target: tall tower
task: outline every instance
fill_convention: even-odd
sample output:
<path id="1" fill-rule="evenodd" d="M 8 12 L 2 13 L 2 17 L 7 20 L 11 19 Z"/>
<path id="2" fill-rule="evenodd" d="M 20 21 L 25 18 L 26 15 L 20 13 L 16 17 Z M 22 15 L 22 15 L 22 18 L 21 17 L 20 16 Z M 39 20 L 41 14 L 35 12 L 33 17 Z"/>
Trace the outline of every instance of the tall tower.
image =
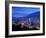
<path id="1" fill-rule="evenodd" d="M 31 23 L 31 19 L 29 17 L 28 23 L 29 21 L 29 25 Z"/>

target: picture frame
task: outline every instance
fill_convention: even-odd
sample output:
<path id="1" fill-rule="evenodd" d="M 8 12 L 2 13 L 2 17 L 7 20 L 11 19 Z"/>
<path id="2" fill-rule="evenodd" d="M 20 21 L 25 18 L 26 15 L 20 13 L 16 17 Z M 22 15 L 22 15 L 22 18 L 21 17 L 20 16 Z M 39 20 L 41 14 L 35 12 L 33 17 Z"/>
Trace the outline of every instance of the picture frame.
<path id="1" fill-rule="evenodd" d="M 24 1 L 23 2 L 22 1 L 7 1 L 5 2 L 5 37 L 39 36 L 39 35 L 45 35 L 45 3 L 42 3 L 42 2 L 24 2 Z M 12 14 L 13 12 L 12 12 L 12 8 L 14 8 L 18 10 L 18 8 L 20 8 L 19 10 L 20 11 L 21 7 L 31 7 L 34 8 L 35 7 L 35 8 L 40 8 L 40 9 L 38 9 L 36 11 L 38 11 L 38 10 L 40 11 L 40 22 L 39 23 L 40 24 L 40 27 L 39 30 L 27 30 L 27 31 L 22 31 L 22 30 L 20 30 L 19 31 L 17 30 L 16 32 L 15 30 L 12 30 L 13 27 L 12 27 L 12 20 L 11 19 L 12 19 L 12 16 L 13 14 Z M 34 12 L 35 9 L 33 10 L 33 9 L 31 9 Z M 27 9 L 28 11 L 29 9 Z M 21 11 L 23 12 L 22 10 Z M 24 8 L 24 9 L 26 9 Z M 27 14 L 29 14 L 27 13 Z M 23 8 L 22 8 L 23 9 Z M 29 11 L 28 12 L 29 12 Z M 37 15 L 37 14 L 36 15 Z M 16 29 L 16 28 L 15 29 Z"/>

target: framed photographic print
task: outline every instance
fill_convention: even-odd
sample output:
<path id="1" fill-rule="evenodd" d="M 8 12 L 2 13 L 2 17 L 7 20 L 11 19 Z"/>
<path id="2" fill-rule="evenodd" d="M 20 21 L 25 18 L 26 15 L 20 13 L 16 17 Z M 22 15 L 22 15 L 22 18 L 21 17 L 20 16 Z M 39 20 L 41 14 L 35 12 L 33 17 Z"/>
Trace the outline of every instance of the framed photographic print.
<path id="1" fill-rule="evenodd" d="M 45 33 L 45 3 L 35 2 L 26 2 L 22 1 L 24 2 L 20 1 L 22 2 L 18 1 L 6 1 L 5 5 L 6 5 L 5 9 L 6 8 L 5 12 L 6 11 L 5 15 L 6 19 L 5 18 L 6 22 L 6 29 L 5 27 L 6 31 L 5 29 L 6 35 L 5 33 L 6 37 L 12 37 L 25 36 L 31 36 L 44 35 Z"/>

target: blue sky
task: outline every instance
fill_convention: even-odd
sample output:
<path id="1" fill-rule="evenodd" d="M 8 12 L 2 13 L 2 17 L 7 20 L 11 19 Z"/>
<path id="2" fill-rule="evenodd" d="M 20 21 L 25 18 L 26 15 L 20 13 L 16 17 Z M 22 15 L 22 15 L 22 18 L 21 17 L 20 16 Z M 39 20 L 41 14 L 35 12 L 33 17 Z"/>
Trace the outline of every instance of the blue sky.
<path id="1" fill-rule="evenodd" d="M 35 8 L 29 7 L 12 7 L 12 16 L 18 18 L 19 17 L 23 17 L 36 12 L 41 10 L 39 9 L 41 8 L 37 8 L 33 7 Z"/>

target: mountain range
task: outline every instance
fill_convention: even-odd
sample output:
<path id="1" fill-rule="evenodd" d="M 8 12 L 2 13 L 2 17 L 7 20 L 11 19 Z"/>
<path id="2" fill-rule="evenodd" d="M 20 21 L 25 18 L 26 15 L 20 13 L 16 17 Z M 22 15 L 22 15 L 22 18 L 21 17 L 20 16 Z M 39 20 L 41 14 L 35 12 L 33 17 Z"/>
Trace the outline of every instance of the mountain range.
<path id="1" fill-rule="evenodd" d="M 22 21 L 29 19 L 30 17 L 31 21 L 40 19 L 40 11 L 37 11 L 37 12 L 30 14 L 29 14 L 26 16 L 17 18 L 13 16 L 12 17 L 12 21 L 17 22 L 15 21 L 20 21 L 24 20 Z"/>

